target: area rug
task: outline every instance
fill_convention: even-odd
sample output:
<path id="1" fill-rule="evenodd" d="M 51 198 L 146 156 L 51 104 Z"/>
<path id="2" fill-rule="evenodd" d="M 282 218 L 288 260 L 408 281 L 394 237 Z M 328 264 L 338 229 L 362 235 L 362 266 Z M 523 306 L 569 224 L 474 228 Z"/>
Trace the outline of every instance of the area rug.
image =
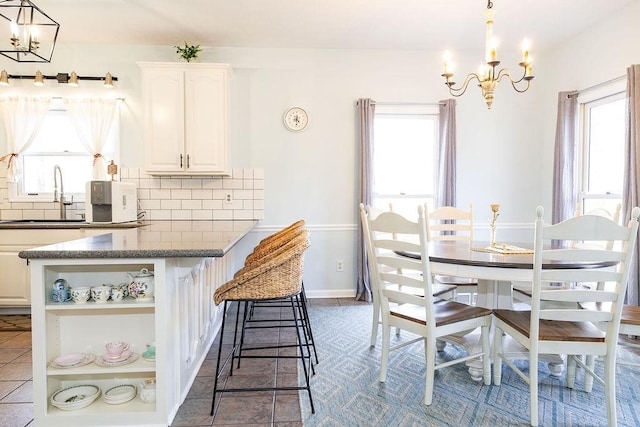
<path id="1" fill-rule="evenodd" d="M 432 405 L 424 406 L 424 357 L 422 344 L 416 344 L 391 352 L 387 382 L 383 384 L 378 381 L 380 353 L 380 336 L 375 349 L 369 346 L 372 309 L 370 305 L 360 304 L 349 306 L 310 306 L 309 313 L 320 360 L 311 384 L 316 413 L 311 414 L 307 393 L 300 393 L 302 418 L 304 426 L 508 426 L 529 425 L 529 399 L 528 386 L 512 370 L 505 366 L 501 386 L 485 386 L 481 383 L 472 381 L 464 363 L 437 370 Z M 603 387 L 596 383 L 591 394 L 583 391 L 583 372 L 577 372 L 576 389 L 565 388 L 564 377 L 551 377 L 545 363 L 539 364 L 539 422 L 541 426 L 607 426 Z M 640 426 L 640 368 L 619 365 L 617 373 L 617 413 L 619 426 Z M 633 359 L 640 362 L 639 356 L 621 349 L 620 357 Z M 448 344 L 442 357 L 449 357 L 458 350 Z M 409 334 L 403 331 L 400 340 L 409 339 Z M 520 366 L 526 367 L 527 362 L 521 361 Z"/>
<path id="2" fill-rule="evenodd" d="M 31 315 L 0 315 L 0 332 L 21 331 L 31 331 Z"/>

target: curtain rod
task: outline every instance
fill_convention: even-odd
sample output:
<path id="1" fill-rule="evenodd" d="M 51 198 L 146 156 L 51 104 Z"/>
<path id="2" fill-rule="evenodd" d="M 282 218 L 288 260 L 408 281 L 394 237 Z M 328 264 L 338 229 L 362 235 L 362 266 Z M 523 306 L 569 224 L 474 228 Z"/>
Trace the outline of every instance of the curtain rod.
<path id="1" fill-rule="evenodd" d="M 61 100 L 65 98 L 65 97 L 60 96 L 52 96 L 51 99 Z M 121 97 L 117 97 L 116 100 L 123 101 L 123 103 L 126 99 Z M 66 97 L 67 98 L 74 98 L 72 97 Z M 100 98 L 100 96 L 97 97 Z"/>
<path id="2" fill-rule="evenodd" d="M 570 97 L 579 96 L 580 94 L 600 88 L 627 78 L 626 74 L 616 77 L 606 81 L 594 85 L 583 89 L 578 90 L 568 95 Z"/>
<path id="3" fill-rule="evenodd" d="M 379 105 L 400 105 L 421 106 L 433 106 L 444 105 L 444 103 L 440 102 L 433 103 L 411 102 L 378 102 L 374 101 L 374 104 Z"/>

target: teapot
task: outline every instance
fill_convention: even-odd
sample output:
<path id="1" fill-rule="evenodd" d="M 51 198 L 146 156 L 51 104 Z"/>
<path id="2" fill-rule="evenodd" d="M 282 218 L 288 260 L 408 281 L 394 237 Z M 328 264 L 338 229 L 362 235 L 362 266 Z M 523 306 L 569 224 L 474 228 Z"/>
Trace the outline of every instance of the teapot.
<path id="1" fill-rule="evenodd" d="M 138 385 L 139 391 L 138 393 L 141 400 L 145 403 L 151 403 L 155 402 L 156 398 L 156 383 L 155 379 L 147 379 Z"/>
<path id="2" fill-rule="evenodd" d="M 130 283 L 128 287 L 129 295 L 137 299 L 137 301 L 144 302 L 153 301 L 154 297 L 154 277 L 153 272 L 151 272 L 146 268 L 142 268 L 139 273 L 134 276 L 130 273 L 126 273 Z"/>

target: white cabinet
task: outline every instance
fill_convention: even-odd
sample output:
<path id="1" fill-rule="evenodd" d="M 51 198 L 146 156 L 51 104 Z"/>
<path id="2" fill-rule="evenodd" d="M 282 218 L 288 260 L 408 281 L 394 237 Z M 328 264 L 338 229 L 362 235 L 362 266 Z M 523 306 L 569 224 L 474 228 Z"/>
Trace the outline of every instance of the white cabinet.
<path id="1" fill-rule="evenodd" d="M 144 268 L 154 271 L 158 282 L 164 284 L 165 262 L 157 259 L 121 260 L 36 260 L 31 261 L 33 343 L 40 351 L 33 351 L 34 417 L 36 425 L 49 426 L 106 426 L 129 425 L 166 426 L 170 404 L 175 400 L 168 393 L 176 379 L 174 370 L 167 367 L 171 356 L 168 346 L 167 324 L 158 317 L 167 305 L 166 286 L 161 286 L 153 302 L 139 302 L 130 297 L 118 302 L 97 303 L 90 301 L 82 304 L 53 302 L 51 296 L 52 285 L 56 279 L 65 278 L 71 286 L 92 286 L 103 283 L 120 283 L 126 281 L 126 273 L 134 273 Z M 91 406 L 73 411 L 63 411 L 51 405 L 50 398 L 58 390 L 75 385 L 87 384 L 98 386 L 103 392 L 114 386 L 124 384 L 137 385 L 147 379 L 156 379 L 156 403 L 144 403 L 137 397 L 123 404 L 111 405 L 104 402 L 100 396 Z M 132 351 L 139 355 L 145 351 L 147 343 L 156 342 L 156 361 L 150 361 L 140 357 L 132 363 L 119 366 L 102 366 L 94 362 L 78 367 L 62 369 L 51 366 L 51 361 L 62 355 L 78 353 L 89 353 L 100 357 L 106 353 L 105 344 L 110 341 L 124 341 L 130 344 Z"/>
<path id="2" fill-rule="evenodd" d="M 34 247 L 76 239 L 80 237 L 79 230 L 51 229 L 45 233 L 41 230 L 32 230 L 20 229 L 8 230 L 0 230 L 0 270 L 2 274 L 0 281 L 0 307 L 28 307 L 30 303 L 29 269 L 27 261 L 18 257 L 20 251 Z"/>
<path id="3" fill-rule="evenodd" d="M 144 113 L 145 159 L 146 171 L 153 175 L 228 175 L 227 156 L 228 103 L 228 86 L 231 69 L 230 65 L 224 64 L 138 63 L 142 70 Z"/>
<path id="4" fill-rule="evenodd" d="M 31 305 L 30 291 L 29 268 L 27 261 L 18 257 L 18 252 L 34 247 L 43 246 L 95 235 L 110 233 L 114 229 L 105 229 L 92 228 L 88 229 L 6 229 L 0 230 L 0 270 L 3 274 L 0 278 L 0 307 L 27 307 Z"/>
<path id="5" fill-rule="evenodd" d="M 232 250 L 222 258 L 139 258 L 95 259 L 35 259 L 31 260 L 32 330 L 33 347 L 39 349 L 33 353 L 34 425 L 55 427 L 90 426 L 94 427 L 133 426 L 157 427 L 170 425 L 184 400 L 220 328 L 222 306 L 214 306 L 212 295 L 215 291 L 232 273 Z M 118 302 L 55 303 L 52 299 L 52 284 L 59 278 L 65 278 L 71 286 L 92 286 L 104 283 L 116 284 L 125 281 L 128 273 L 138 273 L 143 267 L 154 272 L 156 298 L 151 302 L 139 302 L 130 297 Z M 147 379 L 156 379 L 156 402 L 144 404 L 138 396 L 125 404 L 113 405 L 105 403 L 101 397 L 87 407 L 73 411 L 62 411 L 51 405 L 50 398 L 56 391 L 75 385 L 96 385 L 103 391 L 120 384 L 138 385 Z M 148 343 L 156 342 L 156 360 L 151 362 L 141 357 L 132 363 L 119 366 L 103 367 L 93 362 L 84 366 L 59 369 L 51 366 L 51 362 L 60 356 L 75 353 L 89 353 L 101 356 L 106 353 L 105 344 L 110 341 L 124 341 L 130 343 L 132 351 L 142 354 Z"/>

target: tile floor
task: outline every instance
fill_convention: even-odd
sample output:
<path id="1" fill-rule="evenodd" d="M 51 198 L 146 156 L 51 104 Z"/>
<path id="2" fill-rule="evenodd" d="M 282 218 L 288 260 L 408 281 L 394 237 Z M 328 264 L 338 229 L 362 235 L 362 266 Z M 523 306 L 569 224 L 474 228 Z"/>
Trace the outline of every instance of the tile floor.
<path id="1" fill-rule="evenodd" d="M 218 349 L 216 340 L 203 364 L 187 397 L 178 412 L 171 427 L 199 427 L 221 425 L 236 425 L 262 427 L 295 427 L 302 426 L 298 391 L 234 393 L 218 394 L 215 416 L 209 416 Z M 19 427 L 32 425 L 33 403 L 31 352 L 32 351 L 31 332 L 0 332 L 0 426 Z M 292 386 L 297 384 L 297 373 L 298 365 L 296 359 L 243 359 L 240 369 L 234 369 L 234 375 L 229 379 L 225 373 L 221 378 L 232 387 L 273 384 L 274 378 L 278 385 Z M 256 331 L 247 336 L 247 341 L 256 343 L 275 342 L 292 342 L 294 329 L 284 329 L 280 331 Z M 360 303 L 350 299 L 315 299 L 308 302 L 312 305 L 336 305 Z M 261 315 L 279 317 L 284 309 L 266 308 L 260 311 Z M 226 331 L 223 346 L 223 356 L 230 351 L 232 335 Z M 282 353 L 293 354 L 291 349 L 280 349 Z"/>

